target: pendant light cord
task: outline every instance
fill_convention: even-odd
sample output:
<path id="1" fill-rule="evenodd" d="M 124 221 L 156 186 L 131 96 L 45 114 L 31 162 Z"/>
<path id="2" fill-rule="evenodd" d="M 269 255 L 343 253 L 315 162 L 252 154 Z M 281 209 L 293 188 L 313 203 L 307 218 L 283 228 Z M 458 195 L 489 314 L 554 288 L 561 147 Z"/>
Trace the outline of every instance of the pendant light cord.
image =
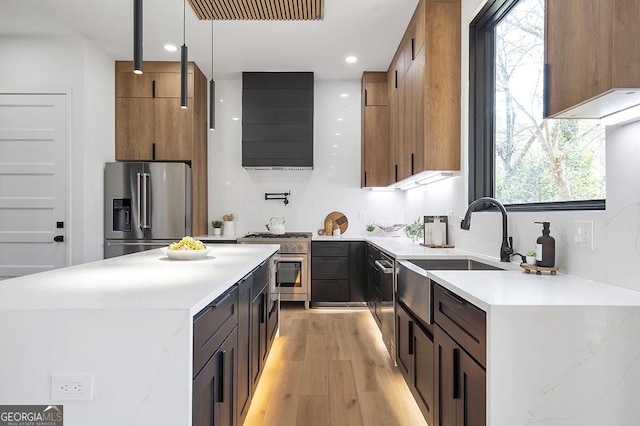
<path id="1" fill-rule="evenodd" d="M 211 25 L 211 78 L 214 79 L 214 21 L 212 16 Z"/>
<path id="2" fill-rule="evenodd" d="M 183 0 L 183 44 L 186 44 L 186 0 Z"/>

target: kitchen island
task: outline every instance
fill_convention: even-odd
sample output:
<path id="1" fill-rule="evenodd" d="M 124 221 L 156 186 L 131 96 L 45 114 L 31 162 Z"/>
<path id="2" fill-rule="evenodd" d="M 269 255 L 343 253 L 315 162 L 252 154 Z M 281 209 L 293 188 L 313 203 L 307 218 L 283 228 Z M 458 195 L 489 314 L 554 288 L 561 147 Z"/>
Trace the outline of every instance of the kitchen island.
<path id="1" fill-rule="evenodd" d="M 3 343 L 0 355 L 0 404 L 56 404 L 64 406 L 65 426 L 104 425 L 191 425 L 193 362 L 193 316 L 275 253 L 279 245 L 237 245 L 215 244 L 206 259 L 190 261 L 170 261 L 159 249 L 22 277 L 0 282 L 0 339 Z M 89 375 L 93 378 L 89 401 L 65 401 L 52 398 L 52 375 Z"/>

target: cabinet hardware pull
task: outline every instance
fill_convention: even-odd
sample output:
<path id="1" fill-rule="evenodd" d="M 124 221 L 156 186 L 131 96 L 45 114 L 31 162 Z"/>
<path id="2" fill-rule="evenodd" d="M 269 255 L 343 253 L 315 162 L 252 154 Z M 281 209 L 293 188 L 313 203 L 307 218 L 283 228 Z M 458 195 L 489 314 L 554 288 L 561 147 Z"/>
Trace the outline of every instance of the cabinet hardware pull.
<path id="1" fill-rule="evenodd" d="M 414 355 L 414 323 L 413 321 L 409 321 L 408 326 L 409 339 L 408 346 L 408 354 L 410 355 Z"/>
<path id="2" fill-rule="evenodd" d="M 399 71 L 395 70 L 395 87 L 397 90 L 398 86 L 398 72 Z"/>
<path id="3" fill-rule="evenodd" d="M 260 324 L 264 324 L 265 322 L 265 304 L 264 302 L 265 296 L 263 292 L 260 297 L 261 297 L 261 301 L 260 306 L 261 304 L 260 313 Z"/>
<path id="4" fill-rule="evenodd" d="M 222 351 L 221 354 L 220 366 L 219 375 L 220 373 L 218 384 L 219 382 L 218 397 L 218 402 L 222 403 L 223 401 L 224 403 L 224 385 L 225 365 L 226 351 Z"/>
<path id="5" fill-rule="evenodd" d="M 368 104 L 367 89 L 365 89 L 364 94 L 364 103 L 366 107 Z"/>
<path id="6" fill-rule="evenodd" d="M 414 42 L 414 38 L 412 38 L 411 41 L 411 57 L 413 61 L 415 59 Z"/>
<path id="7" fill-rule="evenodd" d="M 364 175 L 364 185 L 366 188 L 367 184 L 367 173 L 365 170 Z"/>
<path id="8" fill-rule="evenodd" d="M 156 144 L 154 143 L 152 143 L 152 160 L 155 160 L 156 154 Z"/>
<path id="9" fill-rule="evenodd" d="M 411 175 L 415 174 L 414 173 L 414 155 L 412 152 L 411 157 Z"/>
<path id="10" fill-rule="evenodd" d="M 234 290 L 227 292 L 227 294 L 220 297 L 211 303 L 210 307 L 216 308 L 220 306 L 227 300 L 230 298 Z"/>
<path id="11" fill-rule="evenodd" d="M 460 348 L 454 348 L 453 351 L 453 399 L 460 399 L 460 388 L 459 384 L 460 380 L 459 376 L 460 374 Z"/>
<path id="12" fill-rule="evenodd" d="M 156 81 L 154 80 L 152 80 L 152 98 L 155 98 L 156 96 Z"/>
<path id="13" fill-rule="evenodd" d="M 549 115 L 550 99 L 549 100 L 550 94 L 550 86 L 549 82 L 550 74 L 550 67 L 548 63 L 543 64 L 543 117 L 545 118 Z"/>
<path id="14" fill-rule="evenodd" d="M 395 182 L 398 182 L 398 166 L 399 165 L 395 164 Z"/>

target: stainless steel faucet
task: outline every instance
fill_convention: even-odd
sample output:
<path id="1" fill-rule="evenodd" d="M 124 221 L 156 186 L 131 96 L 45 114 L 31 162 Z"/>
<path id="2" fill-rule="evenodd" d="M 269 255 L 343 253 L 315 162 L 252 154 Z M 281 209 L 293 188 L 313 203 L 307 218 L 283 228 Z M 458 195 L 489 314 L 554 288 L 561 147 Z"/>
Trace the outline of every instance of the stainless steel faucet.
<path id="1" fill-rule="evenodd" d="M 468 230 L 470 229 L 471 214 L 479 205 L 487 203 L 496 207 L 502 212 L 502 242 L 500 252 L 500 262 L 510 262 L 511 255 L 513 254 L 513 239 L 507 235 L 507 213 L 505 207 L 500 202 L 493 198 L 487 197 L 483 197 L 474 201 L 469 205 L 464 218 L 461 222 L 461 229 Z"/>

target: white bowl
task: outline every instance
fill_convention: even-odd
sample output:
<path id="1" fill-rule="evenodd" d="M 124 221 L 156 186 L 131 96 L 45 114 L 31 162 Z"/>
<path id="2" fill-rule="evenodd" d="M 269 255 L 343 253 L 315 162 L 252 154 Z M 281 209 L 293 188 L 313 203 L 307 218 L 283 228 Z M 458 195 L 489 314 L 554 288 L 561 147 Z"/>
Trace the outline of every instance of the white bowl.
<path id="1" fill-rule="evenodd" d="M 208 247 L 202 250 L 171 250 L 168 248 L 163 248 L 162 250 L 167 257 L 174 260 L 195 260 L 204 259 L 211 250 L 211 247 Z"/>

